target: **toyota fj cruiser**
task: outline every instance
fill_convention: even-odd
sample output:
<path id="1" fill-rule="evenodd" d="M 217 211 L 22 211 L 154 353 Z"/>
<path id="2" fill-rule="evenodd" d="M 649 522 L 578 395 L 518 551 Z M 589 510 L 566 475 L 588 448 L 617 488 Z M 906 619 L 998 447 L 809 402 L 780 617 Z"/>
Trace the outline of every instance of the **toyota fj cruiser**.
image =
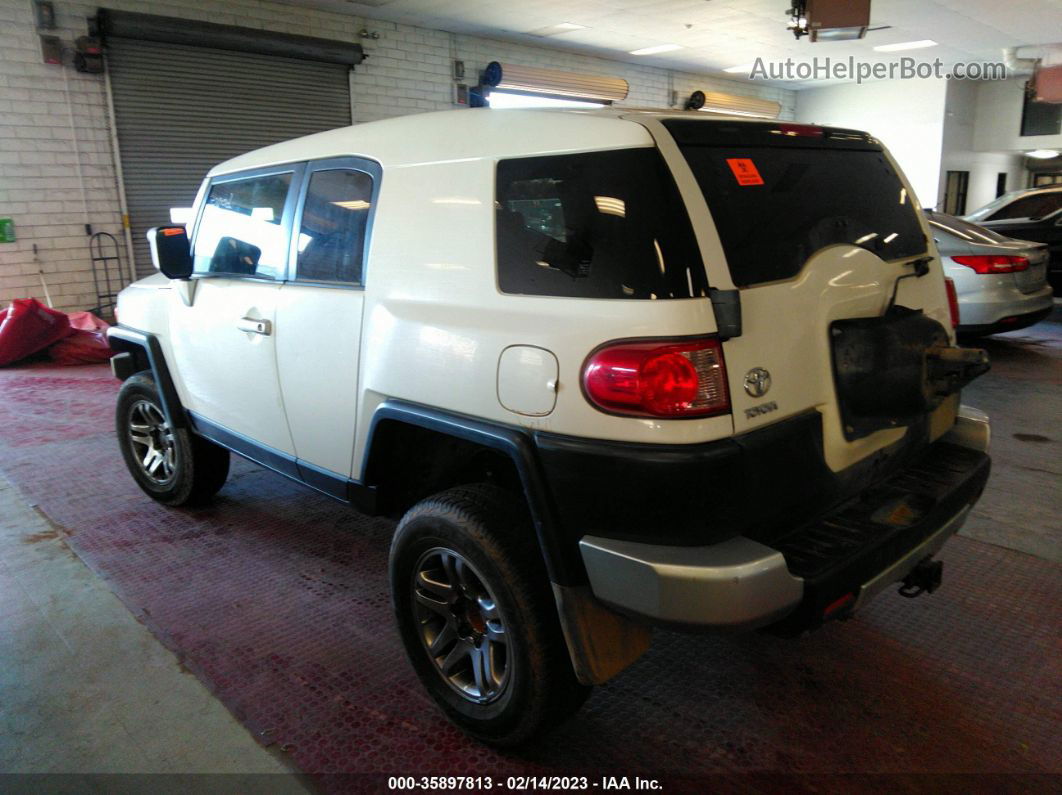
<path id="1" fill-rule="evenodd" d="M 613 676 L 648 649 L 651 625 L 800 632 L 851 614 L 891 583 L 910 595 L 938 586 L 941 566 L 930 559 L 959 528 L 985 485 L 989 470 L 987 419 L 959 405 L 959 388 L 988 367 L 984 352 L 956 348 L 942 267 L 910 186 L 879 142 L 863 132 L 693 113 L 463 110 L 369 123 L 270 146 L 216 166 L 202 183 L 190 225 L 149 232 L 158 273 L 123 290 L 110 340 L 118 379 L 117 431 L 122 454 L 138 486 L 164 505 L 192 504 L 210 498 L 226 481 L 230 450 L 361 510 L 400 516 L 388 563 L 398 629 L 416 674 L 451 721 L 482 740 L 512 745 L 577 710 L 592 686 Z"/>

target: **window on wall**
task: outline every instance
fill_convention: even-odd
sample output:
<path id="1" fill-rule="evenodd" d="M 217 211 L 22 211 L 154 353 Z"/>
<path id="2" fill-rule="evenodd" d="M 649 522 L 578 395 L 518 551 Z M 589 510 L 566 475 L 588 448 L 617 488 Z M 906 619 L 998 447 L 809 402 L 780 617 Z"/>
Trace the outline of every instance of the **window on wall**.
<path id="1" fill-rule="evenodd" d="M 564 99 L 546 96 L 493 90 L 486 97 L 489 107 L 496 109 L 515 108 L 556 108 L 565 107 L 600 108 L 605 107 L 607 103 L 569 99 Z"/>
<path id="2" fill-rule="evenodd" d="M 196 273 L 250 276 L 275 279 L 281 276 L 286 260 L 288 238 L 283 223 L 284 211 L 293 176 L 290 172 L 216 182 L 211 186 L 196 235 L 194 247 L 194 269 Z"/>
<path id="3" fill-rule="evenodd" d="M 352 169 L 316 170 L 311 173 L 302 212 L 297 248 L 296 278 L 307 281 L 358 284 L 362 282 L 363 257 L 367 220 L 371 208 L 373 181 L 368 173 Z"/>

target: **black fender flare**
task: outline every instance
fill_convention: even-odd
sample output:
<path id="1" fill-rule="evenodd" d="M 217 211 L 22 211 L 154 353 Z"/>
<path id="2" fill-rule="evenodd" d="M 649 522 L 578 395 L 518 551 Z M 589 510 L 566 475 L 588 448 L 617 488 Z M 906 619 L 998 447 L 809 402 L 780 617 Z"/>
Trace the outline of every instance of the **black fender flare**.
<path id="1" fill-rule="evenodd" d="M 559 529 L 555 507 L 536 455 L 534 443 L 530 435 L 519 428 L 482 420 L 435 408 L 388 398 L 377 408 L 371 420 L 363 459 L 362 478 L 368 475 L 376 432 L 384 422 L 396 422 L 442 433 L 500 452 L 513 462 L 523 488 L 550 580 L 557 585 L 580 585 L 587 582 L 585 570 L 575 545 L 565 543 Z"/>
<path id="2" fill-rule="evenodd" d="M 115 355 L 111 360 L 112 373 L 120 380 L 124 380 L 136 372 L 150 369 L 160 394 L 167 420 L 173 428 L 189 428 L 189 420 L 178 395 L 158 337 L 153 334 L 119 325 L 107 329 L 108 342 Z"/>

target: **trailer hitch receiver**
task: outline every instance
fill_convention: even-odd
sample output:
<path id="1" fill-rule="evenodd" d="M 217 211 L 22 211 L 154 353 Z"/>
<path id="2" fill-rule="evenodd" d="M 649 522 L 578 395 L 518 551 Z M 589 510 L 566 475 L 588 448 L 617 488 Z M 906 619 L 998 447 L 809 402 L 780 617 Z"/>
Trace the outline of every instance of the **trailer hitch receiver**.
<path id="1" fill-rule="evenodd" d="M 926 558 L 920 562 L 903 580 L 898 594 L 907 598 L 913 598 L 925 593 L 933 593 L 941 585 L 942 579 L 943 562 Z"/>

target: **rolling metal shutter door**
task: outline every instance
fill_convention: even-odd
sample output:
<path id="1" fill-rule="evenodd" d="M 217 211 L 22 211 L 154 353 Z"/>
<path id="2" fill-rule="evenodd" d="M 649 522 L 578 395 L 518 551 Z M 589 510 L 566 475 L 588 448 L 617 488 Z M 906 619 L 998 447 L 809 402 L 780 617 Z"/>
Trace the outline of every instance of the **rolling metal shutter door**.
<path id="1" fill-rule="evenodd" d="M 109 37 L 106 53 L 138 276 L 153 273 L 145 232 L 151 227 L 170 223 L 169 208 L 191 206 L 206 171 L 220 162 L 253 149 L 306 134 L 351 124 L 349 66 L 337 64 L 182 45 Z"/>

